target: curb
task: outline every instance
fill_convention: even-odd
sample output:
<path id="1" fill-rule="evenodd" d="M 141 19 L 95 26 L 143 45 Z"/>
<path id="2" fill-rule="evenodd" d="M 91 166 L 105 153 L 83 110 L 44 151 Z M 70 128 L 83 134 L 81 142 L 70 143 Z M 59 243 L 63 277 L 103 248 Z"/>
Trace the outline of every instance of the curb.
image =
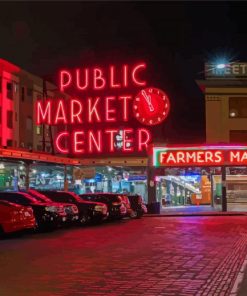
<path id="1" fill-rule="evenodd" d="M 142 217 L 152 218 L 153 217 L 190 217 L 207 216 L 247 216 L 247 212 L 237 213 L 231 212 L 225 213 L 219 212 L 215 212 L 217 213 L 186 213 L 162 214 L 146 214 Z"/>

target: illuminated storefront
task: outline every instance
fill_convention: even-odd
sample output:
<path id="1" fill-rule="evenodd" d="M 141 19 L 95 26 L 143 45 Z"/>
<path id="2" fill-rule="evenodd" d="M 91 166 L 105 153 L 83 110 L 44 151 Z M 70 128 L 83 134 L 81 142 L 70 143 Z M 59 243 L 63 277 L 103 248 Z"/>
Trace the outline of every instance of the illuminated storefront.
<path id="1" fill-rule="evenodd" d="M 207 205 L 219 210 L 243 211 L 247 209 L 247 146 L 224 145 L 220 146 L 187 146 L 181 147 L 153 146 L 152 149 L 153 180 L 155 181 L 155 192 L 157 200 L 165 207 L 174 206 Z"/>

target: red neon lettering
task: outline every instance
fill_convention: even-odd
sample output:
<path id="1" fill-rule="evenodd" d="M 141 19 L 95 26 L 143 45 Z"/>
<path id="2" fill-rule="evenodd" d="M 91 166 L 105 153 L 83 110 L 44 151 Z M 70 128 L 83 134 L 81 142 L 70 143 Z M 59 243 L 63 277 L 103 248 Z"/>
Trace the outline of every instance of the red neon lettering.
<path id="1" fill-rule="evenodd" d="M 110 139 L 110 146 L 109 144 L 110 148 L 110 152 L 114 152 L 115 148 L 114 150 L 114 134 L 115 136 L 118 132 L 118 129 L 107 129 L 106 128 L 105 133 L 110 135 L 109 141 Z"/>
<path id="2" fill-rule="evenodd" d="M 70 134 L 67 132 L 62 132 L 59 134 L 58 135 L 55 142 L 56 148 L 59 152 L 65 154 L 69 153 L 69 150 L 65 148 L 61 147 L 60 141 L 62 137 L 63 138 L 66 137 Z"/>
<path id="3" fill-rule="evenodd" d="M 173 162 L 175 165 L 177 163 L 176 159 L 173 153 L 171 151 L 168 155 L 166 162 L 169 164 L 171 162 Z"/>
<path id="4" fill-rule="evenodd" d="M 94 89 L 103 89 L 105 87 L 106 83 L 105 78 L 103 76 L 103 71 L 101 69 L 97 68 L 95 68 L 94 71 Z"/>
<path id="5" fill-rule="evenodd" d="M 129 100 L 133 99 L 132 98 L 131 96 L 120 96 L 118 99 L 123 101 L 123 121 L 128 121 L 129 119 L 129 114 L 128 110 L 129 112 L 128 104 Z"/>
<path id="6" fill-rule="evenodd" d="M 163 163 L 161 164 L 165 163 L 166 155 L 167 157 L 167 152 L 161 152 L 159 157 L 160 159 L 160 163 Z"/>
<path id="7" fill-rule="evenodd" d="M 57 113 L 56 111 L 55 122 L 53 123 L 58 124 L 59 120 L 60 121 L 65 124 L 67 124 L 67 120 L 65 111 L 64 106 L 64 102 L 63 100 L 59 100 L 58 102 Z"/>
<path id="8" fill-rule="evenodd" d="M 118 83 L 115 83 L 115 66 L 110 66 L 110 87 L 113 88 L 118 88 L 122 86 Z"/>
<path id="9" fill-rule="evenodd" d="M 39 125 L 43 123 L 51 124 L 51 102 L 52 101 L 48 100 L 44 102 L 43 102 L 39 100 L 36 103 L 36 107 L 37 121 L 37 125 Z M 44 104 L 45 106 L 45 111 L 44 108 Z"/>
<path id="10" fill-rule="evenodd" d="M 149 144 L 151 140 L 151 136 L 150 131 L 144 128 L 140 128 L 139 130 L 138 128 L 138 151 L 142 151 L 144 146 L 145 151 L 148 147 L 148 143 Z"/>
<path id="11" fill-rule="evenodd" d="M 124 65 L 123 68 L 123 86 L 126 87 L 128 86 L 128 65 Z"/>
<path id="12" fill-rule="evenodd" d="M 105 118 L 106 122 L 116 122 L 116 117 L 114 117 L 116 113 L 116 109 L 110 109 L 109 103 L 111 102 L 109 101 L 113 101 L 117 99 L 114 97 L 106 97 L 105 102 Z M 112 116 L 112 117 L 109 116 L 113 115 Z"/>
<path id="13" fill-rule="evenodd" d="M 215 154 L 216 159 L 215 160 L 216 163 L 222 163 L 223 161 L 222 151 L 216 151 Z"/>
<path id="14" fill-rule="evenodd" d="M 128 139 L 128 134 L 132 134 L 133 133 L 133 129 L 131 128 L 129 129 L 124 129 L 123 132 L 123 146 L 122 150 L 125 152 L 133 152 L 133 147 L 132 142 L 133 144 L 133 138 Z"/>
<path id="15" fill-rule="evenodd" d="M 240 152 L 238 151 L 234 152 L 236 151 L 230 151 L 230 162 L 232 163 L 236 162 L 239 163 L 240 161 Z"/>
<path id="16" fill-rule="evenodd" d="M 203 159 L 204 155 L 204 151 L 198 151 L 197 154 L 197 162 L 200 163 L 204 163 L 205 161 L 204 157 Z"/>
<path id="17" fill-rule="evenodd" d="M 140 64 L 136 65 L 132 71 L 132 79 L 135 84 L 139 86 L 144 86 L 146 85 L 146 81 L 142 81 L 137 78 L 137 73 L 141 71 L 146 68 L 146 64 L 144 63 L 142 64 Z"/>
<path id="18" fill-rule="evenodd" d="M 95 137 L 94 132 L 90 130 L 88 133 L 89 148 L 89 152 L 91 153 L 94 152 L 94 147 L 97 152 L 102 152 L 102 134 L 101 130 L 98 130 L 97 133 L 97 140 Z"/>
<path id="19" fill-rule="evenodd" d="M 65 70 L 61 70 L 63 71 L 60 71 L 60 79 L 59 83 L 60 91 L 62 91 L 63 92 L 65 88 L 66 88 L 71 84 L 72 80 L 72 76 L 70 72 Z"/>
<path id="20" fill-rule="evenodd" d="M 76 84 L 77 88 L 81 90 L 86 90 L 84 89 L 88 88 L 89 81 L 88 76 L 89 76 L 88 73 L 89 72 L 88 69 L 85 69 L 85 73 L 84 77 L 85 75 L 84 83 L 82 86 L 80 82 L 81 80 L 81 76 L 80 78 L 81 71 L 78 69 L 76 69 Z"/>
<path id="21" fill-rule="evenodd" d="M 73 152 L 76 154 L 80 153 L 84 153 L 85 151 L 83 147 L 84 143 L 84 132 L 82 131 L 78 131 L 73 133 L 73 144 L 74 142 L 73 148 Z M 79 140 L 79 137 L 81 137 L 81 140 Z"/>
<path id="22" fill-rule="evenodd" d="M 184 160 L 185 156 L 183 152 L 177 152 L 177 159 L 178 163 L 182 162 L 185 163 L 185 158 Z"/>
<path id="23" fill-rule="evenodd" d="M 213 153 L 210 151 L 206 151 L 205 154 L 205 161 L 206 163 L 209 162 L 213 163 L 214 162 L 213 157 Z"/>
<path id="24" fill-rule="evenodd" d="M 73 99 L 72 101 L 71 99 L 71 123 L 73 124 L 77 121 L 76 123 L 82 123 L 81 112 L 82 114 L 82 103 L 78 100 Z M 77 113 L 75 110 L 75 106 L 76 104 L 79 108 L 77 109 Z M 76 117 L 76 120 L 75 119 Z"/>
<path id="25" fill-rule="evenodd" d="M 92 118 L 94 114 L 97 122 L 101 122 L 101 121 L 97 108 L 98 103 L 100 99 L 101 98 L 97 97 L 92 107 L 92 100 L 90 97 L 88 100 L 88 122 L 92 122 L 93 121 Z"/>

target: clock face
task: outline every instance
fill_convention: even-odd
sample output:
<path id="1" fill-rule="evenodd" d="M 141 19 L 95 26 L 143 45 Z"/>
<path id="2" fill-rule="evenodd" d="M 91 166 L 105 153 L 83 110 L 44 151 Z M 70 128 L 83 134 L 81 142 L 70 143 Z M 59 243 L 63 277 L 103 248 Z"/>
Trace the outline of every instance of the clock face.
<path id="1" fill-rule="evenodd" d="M 166 94 L 162 90 L 155 88 L 150 87 L 145 89 L 141 90 L 136 97 L 133 102 L 133 111 L 136 118 L 139 122 L 145 125 L 155 125 L 159 124 L 165 120 L 169 113 L 170 107 L 170 103 L 168 98 Z"/>

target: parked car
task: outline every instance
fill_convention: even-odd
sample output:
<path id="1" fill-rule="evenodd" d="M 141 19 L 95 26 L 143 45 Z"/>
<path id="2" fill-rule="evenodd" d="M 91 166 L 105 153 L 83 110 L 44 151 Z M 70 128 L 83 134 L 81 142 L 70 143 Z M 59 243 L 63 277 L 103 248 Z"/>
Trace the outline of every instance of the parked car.
<path id="1" fill-rule="evenodd" d="M 82 200 L 79 196 L 72 192 L 58 191 L 38 191 L 43 194 L 55 202 L 72 203 L 76 205 L 78 207 L 79 211 L 79 223 L 82 224 L 86 224 L 90 222 L 101 222 L 107 218 L 108 214 L 108 209 L 106 204 L 98 202 L 90 202 Z"/>
<path id="2" fill-rule="evenodd" d="M 36 225 L 36 221 L 33 212 L 32 208 L 27 206 L 23 206 L 9 202 L 4 200 L 0 200 L 0 235 L 15 232 L 22 230 L 30 229 L 34 229 Z"/>
<path id="3" fill-rule="evenodd" d="M 67 219 L 66 214 L 63 207 L 51 203 L 43 202 L 38 201 L 28 194 L 23 192 L 0 192 L 0 200 L 4 200 L 21 205 L 28 206 L 32 207 L 33 211 L 36 221 L 37 229 L 42 230 L 50 230 L 55 228 Z"/>
<path id="4" fill-rule="evenodd" d="M 143 216 L 143 214 L 147 213 L 147 208 L 145 204 L 144 203 L 142 196 L 138 195 L 129 195 L 128 197 L 132 211 L 131 216 L 133 218 L 139 218 Z"/>
<path id="5" fill-rule="evenodd" d="M 131 209 L 131 205 L 127 195 L 125 194 L 119 194 L 118 196 L 121 198 L 122 202 L 126 208 L 127 211 L 126 216 L 131 217 L 133 216 L 134 212 L 132 208 Z"/>
<path id="6" fill-rule="evenodd" d="M 79 220 L 79 212 L 78 208 L 75 204 L 71 203 L 53 202 L 50 198 L 34 189 L 29 189 L 27 193 L 31 195 L 32 197 L 41 202 L 51 203 L 54 205 L 63 207 L 65 212 L 67 215 L 67 220 L 64 222 L 69 223 Z"/>
<path id="7" fill-rule="evenodd" d="M 109 219 L 120 219 L 126 216 L 127 212 L 127 209 L 122 200 L 120 195 L 119 194 L 107 193 L 86 193 L 84 194 L 80 194 L 79 197 L 85 201 L 101 202 L 107 205 L 108 207 L 109 215 Z"/>

